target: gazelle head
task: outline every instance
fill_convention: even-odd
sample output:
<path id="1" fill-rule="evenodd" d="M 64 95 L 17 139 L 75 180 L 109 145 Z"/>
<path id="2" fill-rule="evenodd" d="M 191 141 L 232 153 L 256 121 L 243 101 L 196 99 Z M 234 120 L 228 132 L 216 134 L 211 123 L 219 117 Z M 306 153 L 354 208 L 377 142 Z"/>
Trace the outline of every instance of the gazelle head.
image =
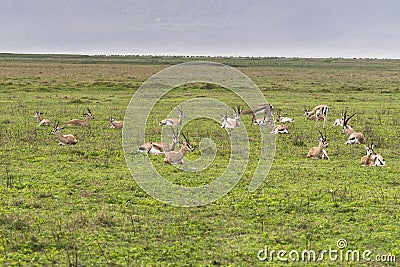
<path id="1" fill-rule="evenodd" d="M 185 116 L 183 112 L 183 111 L 179 105 L 177 108 L 179 116 L 179 117 L 183 119 L 184 117 L 185 119 Z"/>
<path id="2" fill-rule="evenodd" d="M 373 155 L 374 151 L 373 152 L 374 145 L 372 144 L 368 146 L 365 145 L 366 155 L 369 156 Z"/>
<path id="3" fill-rule="evenodd" d="M 37 119 L 38 118 L 39 118 L 41 117 L 39 116 L 44 114 L 41 112 L 36 111 L 34 116 L 32 117 Z"/>
<path id="4" fill-rule="evenodd" d="M 95 119 L 95 118 L 92 114 L 89 108 L 87 108 L 87 110 L 88 112 L 83 114 L 83 116 L 85 116 L 86 118 L 86 116 L 90 119 Z M 112 118 L 110 116 L 110 122 Z"/>
<path id="5" fill-rule="evenodd" d="M 319 132 L 321 136 L 321 138 L 319 138 L 319 146 L 323 148 L 327 148 L 328 147 L 328 143 L 326 137 L 326 131 L 324 128 L 324 134 L 318 129 Z"/>
<path id="6" fill-rule="evenodd" d="M 342 114 L 343 124 L 343 128 L 341 132 L 343 134 L 347 134 L 345 133 L 352 129 L 352 128 L 349 124 L 348 126 L 348 121 L 354 116 L 358 113 L 355 113 L 353 114 L 349 117 L 347 117 L 347 115 L 346 111 Z"/>
<path id="7" fill-rule="evenodd" d="M 52 131 L 51 134 L 54 134 L 52 135 L 59 133 L 57 132 L 61 132 L 59 131 L 65 128 L 63 127 L 58 127 L 59 123 L 58 121 L 56 124 L 55 123 Z"/>
<path id="8" fill-rule="evenodd" d="M 194 151 L 194 147 L 192 147 L 192 145 L 190 143 L 189 139 L 185 136 L 183 132 L 182 133 L 183 138 L 184 136 L 185 142 L 180 141 L 179 143 L 183 146 L 182 147 L 181 149 L 186 151 L 190 151 L 190 152 Z"/>

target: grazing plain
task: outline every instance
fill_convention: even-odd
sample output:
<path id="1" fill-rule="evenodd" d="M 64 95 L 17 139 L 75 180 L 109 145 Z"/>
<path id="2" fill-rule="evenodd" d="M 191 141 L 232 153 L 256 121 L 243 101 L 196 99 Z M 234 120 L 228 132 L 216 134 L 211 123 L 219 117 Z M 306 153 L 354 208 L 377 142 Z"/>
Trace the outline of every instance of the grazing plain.
<path id="1" fill-rule="evenodd" d="M 286 264 L 276 258 L 261 262 L 256 255 L 263 249 L 292 251 L 337 249 L 337 240 L 346 239 L 347 249 L 372 252 L 371 259 L 378 255 L 395 255 L 397 262 L 333 261 L 307 262 L 312 266 L 394 266 L 400 262 L 400 116 L 400 60 L 352 59 L 246 58 L 166 57 L 124 56 L 21 55 L 1 54 L 0 62 L 0 265 L 45 266 L 258 266 Z M 288 123 L 290 134 L 277 136 L 274 162 L 261 187 L 253 193 L 248 193 L 248 186 L 257 163 L 257 149 L 260 145 L 257 126 L 251 124 L 251 117 L 243 115 L 240 119 L 249 133 L 251 145 L 250 161 L 241 180 L 230 193 L 209 205 L 193 208 L 174 207 L 162 203 L 148 195 L 136 184 L 126 165 L 122 148 L 121 129 L 109 129 L 108 120 L 110 116 L 123 121 L 126 108 L 133 94 L 148 77 L 169 66 L 195 60 L 210 60 L 238 68 L 255 82 L 270 103 L 285 116 L 295 118 L 295 123 Z M 207 184 L 222 173 L 229 160 L 230 144 L 227 133 L 217 123 L 207 120 L 195 120 L 186 124 L 182 130 L 189 133 L 192 144 L 196 147 L 203 138 L 212 138 L 218 149 L 215 159 L 208 169 L 197 173 L 185 172 L 162 162 L 163 156 L 150 156 L 154 166 L 174 183 L 190 186 Z M 241 104 L 243 109 L 247 107 L 236 95 L 215 85 L 188 84 L 175 89 L 163 97 L 154 109 L 147 123 L 146 134 L 147 140 L 160 141 L 161 126 L 157 125 L 172 109 L 185 100 L 205 96 L 218 99 L 232 107 Z M 346 138 L 333 123 L 345 108 L 349 114 L 358 113 L 349 123 L 375 145 L 375 151 L 384 156 L 387 167 L 362 167 L 359 161 L 365 153 L 364 145 L 345 145 Z M 328 104 L 330 108 L 326 132 L 329 146 L 326 150 L 331 160 L 313 160 L 306 157 L 309 148 L 318 145 L 319 132 L 315 122 L 306 120 L 303 111 L 319 104 Z M 52 127 L 39 126 L 33 117 L 36 111 L 43 112 L 43 117 L 64 126 L 69 119 L 82 119 L 88 107 L 96 118 L 83 128 L 66 127 L 62 133 L 74 135 L 79 142 L 73 146 L 59 146 L 57 136 L 51 134 Z M 200 155 L 198 149 L 186 156 L 196 160 Z M 304 265 L 301 260 L 293 265 Z"/>

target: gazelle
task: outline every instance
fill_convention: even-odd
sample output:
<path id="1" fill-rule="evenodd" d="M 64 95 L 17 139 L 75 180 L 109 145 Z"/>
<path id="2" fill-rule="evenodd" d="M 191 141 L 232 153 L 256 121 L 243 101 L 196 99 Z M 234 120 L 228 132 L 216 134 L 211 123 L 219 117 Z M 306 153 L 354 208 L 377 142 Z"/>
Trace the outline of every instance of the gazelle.
<path id="1" fill-rule="evenodd" d="M 40 115 L 44 115 L 42 114 L 44 113 L 36 111 L 34 117 L 39 124 L 37 125 L 40 126 L 49 126 L 51 125 L 51 121 L 47 119 L 41 119 Z"/>
<path id="2" fill-rule="evenodd" d="M 334 126 L 342 126 L 343 128 L 344 122 L 344 118 L 346 111 L 345 111 L 341 114 L 341 118 L 336 119 L 333 125 Z"/>
<path id="3" fill-rule="evenodd" d="M 166 152 L 165 153 L 164 163 L 173 164 L 183 164 L 184 162 L 184 157 L 187 152 L 191 152 L 195 150 L 194 149 L 191 145 L 189 140 L 182 132 L 183 137 L 185 138 L 185 142 L 180 142 L 181 146 L 182 145 L 179 151 L 178 152 L 174 151 Z"/>
<path id="4" fill-rule="evenodd" d="M 84 113 L 83 115 L 85 116 L 84 120 L 80 120 L 76 119 L 70 120 L 67 124 L 67 126 L 78 126 L 82 127 L 87 125 L 88 124 L 90 119 L 94 119 L 94 117 L 91 112 L 89 108 L 87 108 L 88 113 Z"/>
<path id="5" fill-rule="evenodd" d="M 347 135 L 348 137 L 348 141 L 344 144 L 365 144 L 365 139 L 364 135 L 360 132 L 355 132 L 349 124 L 348 126 L 348 122 L 356 113 L 347 118 L 347 116 L 346 111 L 343 115 L 344 120 L 343 125 L 343 129 L 341 133 Z"/>
<path id="6" fill-rule="evenodd" d="M 322 159 L 326 158 L 326 159 L 330 160 L 330 159 L 327 153 L 324 148 L 328 148 L 328 144 L 326 138 L 326 133 L 325 131 L 323 135 L 319 129 L 318 130 L 321 136 L 321 138 L 319 138 L 319 143 L 318 147 L 311 147 L 307 155 L 308 158 L 318 159 Z"/>
<path id="7" fill-rule="evenodd" d="M 252 107 L 250 109 L 244 110 L 241 111 L 241 114 L 248 114 L 252 115 L 252 122 L 253 124 L 255 120 L 256 122 L 256 115 L 263 114 L 267 112 L 271 112 L 273 111 L 273 107 L 271 104 L 265 103 L 267 104 L 259 104 Z"/>
<path id="8" fill-rule="evenodd" d="M 179 142 L 178 137 L 174 130 L 173 131 L 172 140 L 171 144 L 159 142 L 147 142 L 143 144 L 139 147 L 138 151 L 144 153 L 159 155 L 161 155 L 167 152 L 174 151 L 175 149 L 176 144 Z"/>
<path id="9" fill-rule="evenodd" d="M 271 133 L 278 134 L 287 134 L 289 133 L 288 128 L 286 125 L 278 124 L 280 125 L 274 125 L 272 119 L 269 118 L 269 119 L 266 118 L 266 114 L 264 114 L 264 118 L 262 119 L 255 119 L 257 120 L 253 123 L 256 124 L 257 124 L 262 127 L 262 126 L 267 127 L 270 131 L 271 129 Z"/>
<path id="10" fill-rule="evenodd" d="M 329 109 L 330 108 L 326 105 L 319 105 L 315 107 L 314 108 L 312 111 L 308 111 L 305 107 L 304 112 L 304 113 L 307 119 L 310 120 L 315 120 L 317 124 L 319 122 L 317 121 L 324 120 L 324 125 L 323 127 L 325 128 L 327 120 Z"/>
<path id="11" fill-rule="evenodd" d="M 374 149 L 374 145 L 372 144 L 369 146 L 365 146 L 366 151 L 366 155 L 361 158 L 361 165 L 364 166 L 385 166 L 386 164 L 383 158 L 380 154 L 374 154 L 373 147 Z"/>
<path id="12" fill-rule="evenodd" d="M 240 106 L 237 107 L 238 111 L 233 114 L 234 116 L 234 118 L 228 118 L 227 115 L 223 115 L 222 117 L 221 124 L 221 128 L 236 128 L 240 127 L 240 115 L 241 113 Z"/>
<path id="13" fill-rule="evenodd" d="M 183 120 L 185 117 L 183 111 L 182 111 L 179 106 L 178 109 L 179 118 L 177 119 L 165 119 L 159 122 L 159 125 L 162 126 L 180 126 L 182 124 Z"/>
<path id="14" fill-rule="evenodd" d="M 281 110 L 278 110 L 277 115 L 276 122 L 294 122 L 294 119 L 293 118 L 283 117 L 281 116 L 280 111 Z"/>
<path id="15" fill-rule="evenodd" d="M 58 121 L 54 126 L 54 127 L 51 133 L 53 134 L 57 134 L 59 139 L 59 145 L 74 145 L 77 143 L 77 139 L 72 135 L 71 134 L 63 135 L 61 131 L 65 127 L 58 127 L 58 123 L 59 125 Z"/>
<path id="16" fill-rule="evenodd" d="M 121 121 L 117 121 L 113 118 L 111 117 L 110 116 L 109 121 L 110 128 L 120 129 L 123 128 L 123 122 Z"/>

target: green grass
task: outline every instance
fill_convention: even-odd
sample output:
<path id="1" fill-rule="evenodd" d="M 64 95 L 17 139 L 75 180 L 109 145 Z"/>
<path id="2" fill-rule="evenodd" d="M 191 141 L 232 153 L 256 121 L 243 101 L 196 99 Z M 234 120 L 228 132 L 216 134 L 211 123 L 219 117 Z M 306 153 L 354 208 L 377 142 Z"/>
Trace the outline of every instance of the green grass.
<path id="1" fill-rule="evenodd" d="M 336 247 L 336 240 L 346 238 L 350 249 L 371 250 L 373 255 L 386 254 L 397 255 L 397 265 L 400 259 L 400 214 L 399 141 L 400 60 L 245 58 L 116 57 L 59 56 L 43 55 L 16 55 L 2 54 L 0 58 L 0 234 L 0 265 L 54 266 L 89 266 L 264 266 L 268 263 L 257 260 L 257 252 L 266 246 L 270 249 L 298 250 L 311 249 L 318 251 Z M 191 60 L 211 60 L 237 67 L 255 81 L 269 102 L 284 115 L 295 119 L 288 136 L 278 136 L 274 163 L 262 186 L 253 193 L 248 193 L 248 186 L 257 163 L 258 133 L 249 116 L 242 116 L 251 140 L 250 161 L 242 179 L 227 195 L 209 205 L 193 208 L 174 207 L 161 203 L 145 193 L 132 178 L 126 165 L 122 149 L 121 131 L 107 128 L 110 115 L 121 121 L 132 94 L 146 79 L 165 67 Z M 220 174 L 228 162 L 230 146 L 226 133 L 210 120 L 194 120 L 184 127 L 196 148 L 203 138 L 211 137 L 218 147 L 216 158 L 209 168 L 199 173 L 187 173 L 162 163 L 163 157 L 152 156 L 151 161 L 160 172 L 166 173 L 169 181 L 187 186 L 197 186 L 207 184 Z M 202 96 L 217 98 L 232 107 L 241 102 L 236 96 L 219 87 L 190 84 L 175 89 L 161 99 L 148 121 L 146 137 L 158 140 L 162 129 L 156 124 L 180 102 Z M 384 156 L 387 166 L 382 168 L 362 167 L 359 162 L 365 152 L 363 146 L 345 146 L 346 139 L 332 123 L 344 109 L 359 113 L 350 123 L 375 143 L 375 150 Z M 303 113 L 304 106 L 311 108 L 323 102 L 331 107 L 327 132 L 329 144 L 327 151 L 332 161 L 306 159 L 309 148 L 317 145 L 318 132 L 314 122 L 305 120 Z M 79 141 L 76 146 L 58 146 L 58 138 L 50 133 L 52 127 L 39 127 L 32 117 L 37 109 L 45 113 L 42 117 L 65 124 L 69 119 L 80 118 L 88 106 L 95 117 L 86 128 L 65 128 L 64 134 L 73 133 Z M 308 265 L 357 266 L 356 262 L 334 262 L 326 260 Z M 367 266 L 395 266 L 395 263 L 360 263 Z M 191 161 L 201 157 L 198 149 L 187 156 Z M 278 266 L 283 264 L 276 259 L 268 264 Z"/>

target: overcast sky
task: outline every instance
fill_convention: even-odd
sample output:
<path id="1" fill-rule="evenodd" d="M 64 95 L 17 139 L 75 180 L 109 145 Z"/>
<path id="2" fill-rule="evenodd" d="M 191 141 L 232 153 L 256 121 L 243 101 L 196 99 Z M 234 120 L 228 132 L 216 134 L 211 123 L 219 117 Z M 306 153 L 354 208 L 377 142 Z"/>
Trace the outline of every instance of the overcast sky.
<path id="1" fill-rule="evenodd" d="M 262 1 L 242 0 L 185 0 L 93 0 L 89 1 L 67 0 L 0 0 L 0 52 L 37 53 L 110 54 L 197 55 L 317 57 L 355 57 L 400 58 L 400 0 L 266 0 Z"/>

